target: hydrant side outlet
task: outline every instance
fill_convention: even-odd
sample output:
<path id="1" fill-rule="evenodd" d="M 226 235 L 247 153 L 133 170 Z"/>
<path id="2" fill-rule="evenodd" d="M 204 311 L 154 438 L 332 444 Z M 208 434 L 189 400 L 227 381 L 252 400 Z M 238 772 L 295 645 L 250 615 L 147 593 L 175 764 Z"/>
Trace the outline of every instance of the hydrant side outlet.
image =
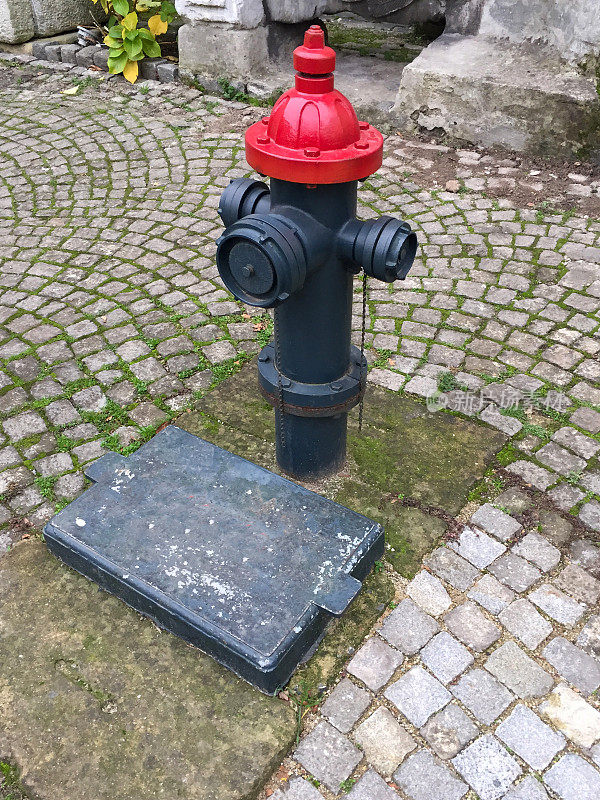
<path id="1" fill-rule="evenodd" d="M 407 223 L 388 216 L 366 221 L 356 219 L 358 181 L 376 171 L 382 163 L 383 137 L 373 126 L 358 120 L 350 102 L 334 88 L 335 51 L 325 46 L 322 28 L 313 25 L 306 33 L 304 45 L 295 50 L 296 85 L 279 99 L 269 116 L 251 126 L 246 133 L 247 162 L 260 173 L 271 178 L 270 191 L 264 182 L 238 178 L 223 192 L 219 212 L 227 228 L 218 241 L 217 264 L 224 283 L 234 296 L 250 305 L 274 309 L 274 342 L 265 347 L 259 357 L 259 379 L 262 393 L 276 409 L 277 461 L 286 473 L 306 481 L 322 478 L 342 468 L 346 456 L 347 412 L 359 402 L 365 390 L 367 363 L 360 351 L 351 345 L 353 276 L 362 269 L 369 276 L 388 283 L 405 278 L 416 256 L 417 238 Z"/>

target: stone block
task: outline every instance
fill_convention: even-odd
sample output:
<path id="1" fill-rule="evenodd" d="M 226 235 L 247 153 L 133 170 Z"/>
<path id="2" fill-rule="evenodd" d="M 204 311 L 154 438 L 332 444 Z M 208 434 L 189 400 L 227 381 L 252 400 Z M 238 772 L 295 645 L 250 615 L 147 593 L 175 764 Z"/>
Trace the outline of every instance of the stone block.
<path id="1" fill-rule="evenodd" d="M 425 560 L 425 564 L 440 578 L 451 584 L 454 588 L 464 591 L 470 588 L 480 574 L 479 570 L 448 548 L 443 547 L 439 547 Z"/>
<path id="2" fill-rule="evenodd" d="M 410 599 L 404 599 L 385 620 L 380 630 L 380 634 L 388 641 L 407 655 L 412 655 L 419 651 L 439 629 L 439 625 L 433 618 L 426 614 Z"/>
<path id="3" fill-rule="evenodd" d="M 489 620 L 485 616 L 473 603 L 467 601 L 446 614 L 444 620 L 449 630 L 470 648 L 478 652 L 482 652 L 492 645 L 502 634 L 499 627 Z"/>
<path id="4" fill-rule="evenodd" d="M 520 459 L 508 465 L 507 470 L 516 475 L 527 483 L 544 492 L 557 481 L 556 476 L 549 471 L 529 461 Z"/>
<path id="5" fill-rule="evenodd" d="M 388 709 L 380 707 L 366 720 L 358 726 L 353 737 L 361 747 L 369 764 L 382 774 L 389 777 L 404 759 L 418 745 L 413 738 L 397 721 Z"/>
<path id="6" fill-rule="evenodd" d="M 347 796 L 348 800 L 397 800 L 397 794 L 374 770 L 369 770 L 360 779 Z"/>
<path id="7" fill-rule="evenodd" d="M 577 643 L 580 647 L 600 661 L 600 615 L 592 615 L 581 631 L 577 639 Z"/>
<path id="8" fill-rule="evenodd" d="M 157 72 L 158 80 L 162 83 L 171 83 L 176 82 L 179 78 L 179 68 L 177 64 L 167 61 L 162 61 L 157 64 Z"/>
<path id="9" fill-rule="evenodd" d="M 446 760 L 452 758 L 460 752 L 464 746 L 477 736 L 479 729 L 457 705 L 451 703 L 432 717 L 420 731 L 421 734 L 439 757 Z"/>
<path id="10" fill-rule="evenodd" d="M 372 700 L 368 692 L 356 686 L 348 679 L 344 678 L 334 689 L 328 697 L 322 707 L 321 712 L 324 717 L 342 733 L 347 733 L 367 708 Z"/>
<path id="11" fill-rule="evenodd" d="M 469 709 L 478 720 L 489 725 L 508 707 L 514 698 L 513 694 L 486 671 L 476 668 L 465 674 L 451 689 L 452 693 Z"/>
<path id="12" fill-rule="evenodd" d="M 600 685 L 600 663 L 587 653 L 574 645 L 563 637 L 557 636 L 543 650 L 542 655 L 557 671 L 565 679 L 583 693 L 588 695 L 595 691 Z"/>
<path id="13" fill-rule="evenodd" d="M 175 5 L 178 13 L 185 21 L 193 24 L 212 23 L 231 23 L 242 28 L 254 28 L 264 22 L 264 6 L 262 0 L 176 0 Z"/>
<path id="14" fill-rule="evenodd" d="M 179 65 L 180 70 L 195 74 L 204 74 L 220 76 L 247 77 L 251 75 L 260 75 L 269 65 L 269 56 L 267 42 L 267 31 L 265 27 L 259 27 L 248 30 L 242 30 L 222 25 L 207 24 L 187 25 L 180 27 L 178 39 L 180 60 Z"/>
<path id="15" fill-rule="evenodd" d="M 523 771 L 518 763 L 500 744 L 493 736 L 488 734 L 480 737 L 452 760 L 452 764 L 477 794 L 481 800 L 499 800 Z"/>
<path id="16" fill-rule="evenodd" d="M 579 518 L 594 531 L 600 532 L 600 503 L 594 500 L 592 500 L 584 505 L 579 512 Z"/>
<path id="17" fill-rule="evenodd" d="M 425 724 L 431 715 L 445 706 L 451 699 L 449 692 L 434 678 L 419 666 L 415 666 L 387 689 L 384 696 L 397 707 L 400 712 L 406 716 L 413 725 L 420 727 Z"/>
<path id="18" fill-rule="evenodd" d="M 468 792 L 468 786 L 453 775 L 447 767 L 426 750 L 421 750 L 406 760 L 400 767 L 394 775 L 394 781 L 406 795 L 414 800 L 459 800 Z"/>
<path id="19" fill-rule="evenodd" d="M 513 149 L 535 153 L 575 153 L 582 144 L 598 147 L 598 138 L 593 119 L 600 106 L 593 79 L 567 67 L 559 58 L 549 58 L 542 48 L 495 41 L 487 38 L 444 33 L 404 68 L 394 112 L 401 124 L 420 131 L 441 129 L 460 139 L 490 147 L 499 144 Z"/>
<path id="20" fill-rule="evenodd" d="M 576 564 L 570 564 L 563 569 L 554 582 L 554 584 L 565 591 L 577 600 L 590 606 L 594 606 L 597 603 L 600 596 L 600 581 L 595 578 Z"/>
<path id="21" fill-rule="evenodd" d="M 521 530 L 521 525 L 508 514 L 488 503 L 486 503 L 479 508 L 471 517 L 471 523 L 492 535 L 503 542 L 515 536 Z"/>
<path id="22" fill-rule="evenodd" d="M 600 712 L 594 708 L 577 693 L 565 685 L 561 684 L 554 689 L 547 699 L 539 707 L 539 711 L 548 718 L 551 723 L 568 737 L 575 744 L 583 748 L 590 748 L 596 741 L 600 740 Z"/>
<path id="23" fill-rule="evenodd" d="M 348 778 L 361 759 L 362 753 L 340 733 L 327 722 L 320 722 L 301 742 L 294 754 L 295 759 L 311 774 L 326 785 L 334 794 L 338 792 L 341 783 Z"/>
<path id="24" fill-rule="evenodd" d="M 548 800 L 548 794 L 538 780 L 532 776 L 528 775 L 513 789 L 506 794 L 503 800 Z"/>
<path id="25" fill-rule="evenodd" d="M 530 658 L 513 642 L 508 641 L 502 645 L 490 655 L 485 664 L 486 669 L 490 672 L 507 687 L 521 698 L 540 697 L 549 692 L 554 682 L 551 676 L 534 661 Z"/>
<path id="26" fill-rule="evenodd" d="M 348 672 L 360 680 L 370 689 L 375 692 L 388 682 L 397 668 L 402 664 L 404 657 L 399 651 L 391 647 L 375 636 L 367 641 L 352 659 L 347 668 Z"/>
<path id="27" fill-rule="evenodd" d="M 461 556 L 480 569 L 488 567 L 490 563 L 500 556 L 506 551 L 506 547 L 495 539 L 489 536 L 484 532 L 465 527 L 461 533 L 457 541 L 449 543 L 449 546 Z"/>
<path id="28" fill-rule="evenodd" d="M 420 654 L 423 662 L 440 681 L 446 684 L 453 680 L 472 664 L 474 659 L 468 650 L 448 633 L 442 630 L 423 649 Z"/>
<path id="29" fill-rule="evenodd" d="M 62 46 L 58 45 L 48 44 L 45 48 L 44 55 L 46 60 L 52 62 L 61 62 L 61 52 Z"/>
<path id="30" fill-rule="evenodd" d="M 302 778 L 298 777 L 291 780 L 286 788 L 277 790 L 271 797 L 270 800 L 322 800 L 322 795 L 318 790 L 307 781 Z"/>
<path id="31" fill-rule="evenodd" d="M 511 552 L 508 552 L 497 560 L 490 566 L 489 571 L 499 580 L 510 588 L 517 592 L 524 592 L 539 578 L 541 574 L 539 570 L 528 562 Z"/>
<path id="32" fill-rule="evenodd" d="M 74 43 L 75 44 L 65 44 L 61 46 L 61 62 L 74 65 L 77 64 L 76 57 L 76 53 L 81 49 L 79 45 Z"/>
<path id="33" fill-rule="evenodd" d="M 94 64 L 94 58 L 99 48 L 94 45 L 89 45 L 78 50 L 75 55 L 75 60 L 77 65 L 86 68 L 88 68 Z"/>
<path id="34" fill-rule="evenodd" d="M 497 615 L 511 603 L 515 596 L 513 591 L 501 583 L 493 575 L 485 574 L 473 587 L 467 594 L 468 598 L 475 601 L 491 613 Z"/>
<path id="35" fill-rule="evenodd" d="M 529 649 L 533 650 L 552 633 L 552 625 L 538 613 L 532 604 L 524 598 L 516 600 L 499 614 L 499 620 L 509 632 L 518 637 Z"/>
<path id="36" fill-rule="evenodd" d="M 561 555 L 560 550 L 549 543 L 544 537 L 537 533 L 529 533 L 512 548 L 513 552 L 531 562 L 544 572 L 551 570 L 559 563 Z"/>
<path id="37" fill-rule="evenodd" d="M 566 754 L 544 775 L 544 782 L 563 800 L 596 800 L 600 795 L 600 772 L 578 755 L 572 754 Z"/>
<path id="38" fill-rule="evenodd" d="M 551 584 L 543 584 L 529 594 L 529 599 L 545 613 L 563 625 L 573 625 L 578 621 L 585 611 L 585 606 L 579 603 Z"/>
<path id="39" fill-rule="evenodd" d="M 158 71 L 158 65 L 164 63 L 162 59 L 158 58 L 145 58 L 140 63 L 140 77 L 145 80 L 159 80 Z"/>
<path id="40" fill-rule="evenodd" d="M 451 599 L 448 593 L 439 579 L 426 570 L 421 570 L 408 585 L 406 591 L 409 596 L 427 613 L 435 617 L 439 616 L 451 606 Z"/>
<path id="41" fill-rule="evenodd" d="M 518 704 L 506 720 L 501 723 L 496 730 L 496 735 L 534 770 L 539 771 L 545 769 L 560 750 L 564 749 L 566 742 L 565 738 L 540 720 L 538 716 L 530 709 L 522 704 Z"/>

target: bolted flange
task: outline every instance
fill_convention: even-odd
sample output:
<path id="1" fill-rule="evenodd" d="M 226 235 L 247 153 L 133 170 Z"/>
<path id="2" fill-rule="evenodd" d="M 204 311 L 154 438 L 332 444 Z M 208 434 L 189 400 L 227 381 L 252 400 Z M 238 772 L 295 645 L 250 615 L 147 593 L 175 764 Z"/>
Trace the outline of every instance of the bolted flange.
<path id="1" fill-rule="evenodd" d="M 280 410 L 281 403 L 279 393 L 281 388 L 284 412 L 295 416 L 308 417 L 330 417 L 347 411 L 359 403 L 364 390 L 364 383 L 360 378 L 368 372 L 366 360 L 357 347 L 352 346 L 348 371 L 341 377 L 331 382 L 318 384 L 295 381 L 280 373 L 276 365 L 274 344 L 270 343 L 264 347 L 258 357 L 259 379 L 262 394 L 269 403 Z"/>

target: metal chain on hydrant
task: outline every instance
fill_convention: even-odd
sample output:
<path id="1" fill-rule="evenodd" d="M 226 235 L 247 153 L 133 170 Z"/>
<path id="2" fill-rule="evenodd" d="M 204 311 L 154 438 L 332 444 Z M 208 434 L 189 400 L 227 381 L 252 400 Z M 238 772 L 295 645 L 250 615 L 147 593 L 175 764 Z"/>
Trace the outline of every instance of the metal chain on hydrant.
<path id="1" fill-rule="evenodd" d="M 362 312 L 361 335 L 361 346 L 360 350 L 361 358 L 361 395 L 359 407 L 359 432 L 362 432 L 364 404 L 364 398 L 366 386 L 367 369 L 364 363 L 364 356 L 366 332 L 367 289 L 367 274 L 363 271 L 362 278 Z"/>
<path id="2" fill-rule="evenodd" d="M 285 447 L 284 412 L 285 407 L 283 394 L 282 375 L 280 367 L 281 360 L 280 357 L 280 348 L 279 331 L 276 322 L 277 309 L 275 309 L 274 316 L 274 334 L 275 356 L 275 364 L 277 373 L 278 409 L 280 414 L 279 437 L 280 444 L 282 449 Z"/>

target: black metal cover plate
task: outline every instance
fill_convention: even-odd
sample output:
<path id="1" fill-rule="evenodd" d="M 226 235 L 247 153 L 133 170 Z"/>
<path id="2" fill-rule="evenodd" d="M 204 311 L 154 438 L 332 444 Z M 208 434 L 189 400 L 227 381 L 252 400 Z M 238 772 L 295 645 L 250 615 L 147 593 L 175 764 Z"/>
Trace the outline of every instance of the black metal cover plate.
<path id="1" fill-rule="evenodd" d="M 85 470 L 95 484 L 47 523 L 44 532 L 49 549 L 63 561 L 166 629 L 194 644 L 264 692 L 272 694 L 282 687 L 321 635 L 332 615 L 340 615 L 358 592 L 373 563 L 383 555 L 384 539 L 381 526 L 369 519 L 186 432 L 170 425 L 128 458 L 110 452 Z"/>

